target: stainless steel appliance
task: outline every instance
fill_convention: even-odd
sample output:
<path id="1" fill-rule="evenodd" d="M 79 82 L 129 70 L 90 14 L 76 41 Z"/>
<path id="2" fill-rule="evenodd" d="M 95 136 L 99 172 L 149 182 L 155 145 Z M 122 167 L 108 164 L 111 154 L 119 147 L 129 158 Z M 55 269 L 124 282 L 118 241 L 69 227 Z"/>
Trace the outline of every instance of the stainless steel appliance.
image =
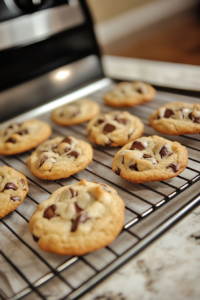
<path id="1" fill-rule="evenodd" d="M 189 155 L 189 163 L 185 171 L 177 177 L 163 182 L 145 183 L 139 185 L 127 182 L 112 172 L 111 167 L 113 157 L 118 149 L 105 148 L 94 145 L 94 158 L 92 163 L 84 170 L 68 178 L 50 182 L 38 179 L 31 174 L 25 163 L 30 152 L 7 157 L 0 156 L 0 166 L 6 164 L 27 175 L 30 191 L 23 204 L 19 206 L 16 210 L 0 220 L 0 294 L 2 299 L 24 299 L 28 300 L 45 299 L 76 299 L 145 247 L 196 205 L 200 202 L 199 188 L 200 170 L 200 135 L 187 135 L 177 137 L 165 136 L 172 140 L 177 140 L 187 147 Z M 61 186 L 77 182 L 83 178 L 92 181 L 103 182 L 115 188 L 124 200 L 126 205 L 124 229 L 115 241 L 105 248 L 82 257 L 72 257 L 60 256 L 44 252 L 40 250 L 28 231 L 28 220 L 38 204 L 48 198 L 51 193 Z M 14 122 L 21 122 L 30 118 L 40 118 L 50 123 L 53 129 L 53 135 L 71 135 L 86 140 L 85 131 L 85 124 L 78 125 L 68 128 L 58 126 L 49 119 L 52 109 L 61 105 L 86 96 L 100 103 L 102 111 L 107 112 L 113 109 L 104 105 L 102 98 L 104 93 L 115 84 L 114 80 L 103 77 L 97 46 L 93 36 L 93 32 L 89 31 L 94 42 L 93 46 L 80 57 L 74 56 L 72 51 L 69 61 L 56 57 L 56 64 L 53 60 L 48 69 L 42 69 L 30 80 L 31 76 L 20 77 L 20 85 L 16 81 L 15 76 L 11 76 L 11 80 L 6 82 L 7 89 L 2 90 L 0 99 L 1 117 L 5 120 L 0 126 L 0 130 Z M 162 104 L 176 100 L 183 101 L 199 102 L 199 99 L 158 90 L 154 101 L 145 105 L 129 109 L 130 112 L 140 117 L 145 124 L 145 135 L 157 134 L 148 124 L 148 116 Z M 84 21 L 80 24 L 87 24 L 84 3 L 80 1 L 74 6 L 79 8 Z M 73 42 L 80 54 L 79 39 Z M 26 112 L 18 116 L 12 116 L 26 110 Z M 34 47 L 36 43 L 22 47 Z M 12 110 L 14 103 L 17 103 L 16 107 Z"/>

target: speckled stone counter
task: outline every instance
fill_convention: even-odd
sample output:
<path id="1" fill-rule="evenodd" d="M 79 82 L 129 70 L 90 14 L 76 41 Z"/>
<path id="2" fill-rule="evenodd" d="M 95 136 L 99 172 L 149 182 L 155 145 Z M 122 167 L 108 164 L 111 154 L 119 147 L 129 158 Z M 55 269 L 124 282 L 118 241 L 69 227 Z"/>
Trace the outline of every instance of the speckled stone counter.
<path id="1" fill-rule="evenodd" d="M 200 300 L 200 206 L 191 212 L 143 251 L 123 266 L 79 300 L 92 300 L 96 299 L 103 300 L 165 300 L 171 299 L 176 300 L 184 300 L 189 299 L 196 300 Z"/>

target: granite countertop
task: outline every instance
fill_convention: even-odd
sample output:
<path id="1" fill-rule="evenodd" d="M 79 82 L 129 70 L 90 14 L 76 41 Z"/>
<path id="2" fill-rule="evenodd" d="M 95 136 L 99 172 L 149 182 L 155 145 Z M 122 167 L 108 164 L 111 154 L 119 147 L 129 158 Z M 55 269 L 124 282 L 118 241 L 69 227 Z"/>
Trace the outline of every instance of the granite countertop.
<path id="1" fill-rule="evenodd" d="M 196 300 L 200 299 L 200 213 L 200 205 L 191 212 L 143 251 L 123 266 L 84 296 L 79 300 L 92 300 L 96 299 L 101 300 L 165 300 L 171 299 L 176 300 L 184 300 L 189 299 Z"/>

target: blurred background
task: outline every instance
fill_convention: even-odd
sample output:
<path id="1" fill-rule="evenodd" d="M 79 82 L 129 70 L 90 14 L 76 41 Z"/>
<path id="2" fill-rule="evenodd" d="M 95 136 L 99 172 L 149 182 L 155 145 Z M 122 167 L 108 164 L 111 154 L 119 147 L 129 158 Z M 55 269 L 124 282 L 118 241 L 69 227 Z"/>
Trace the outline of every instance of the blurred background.
<path id="1" fill-rule="evenodd" d="M 187 64 L 200 65 L 200 24 L 199 1 L 195 0 L 104 0 L 87 0 L 94 22 L 96 35 L 103 54 L 107 54 L 128 57 L 138 58 Z"/>

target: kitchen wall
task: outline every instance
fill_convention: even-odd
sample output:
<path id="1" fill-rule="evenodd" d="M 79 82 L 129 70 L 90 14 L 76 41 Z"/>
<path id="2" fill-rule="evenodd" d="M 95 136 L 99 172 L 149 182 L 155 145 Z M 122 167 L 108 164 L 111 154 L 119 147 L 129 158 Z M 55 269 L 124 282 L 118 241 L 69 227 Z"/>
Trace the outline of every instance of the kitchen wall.
<path id="1" fill-rule="evenodd" d="M 146 3 L 155 2 L 155 0 L 87 0 L 87 2 L 92 12 L 94 21 L 95 23 L 99 23 L 105 21 L 109 19 L 117 16 L 135 8 L 141 6 Z M 162 1 L 164 0 L 159 0 Z M 170 1 L 172 0 L 167 0 Z"/>
<path id="2" fill-rule="evenodd" d="M 197 0 L 86 0 L 88 4 L 92 14 L 95 25 L 95 30 L 98 41 L 101 47 L 109 44 L 123 37 L 148 27 L 163 20 L 171 17 L 185 10 L 189 9 L 197 3 Z"/>

